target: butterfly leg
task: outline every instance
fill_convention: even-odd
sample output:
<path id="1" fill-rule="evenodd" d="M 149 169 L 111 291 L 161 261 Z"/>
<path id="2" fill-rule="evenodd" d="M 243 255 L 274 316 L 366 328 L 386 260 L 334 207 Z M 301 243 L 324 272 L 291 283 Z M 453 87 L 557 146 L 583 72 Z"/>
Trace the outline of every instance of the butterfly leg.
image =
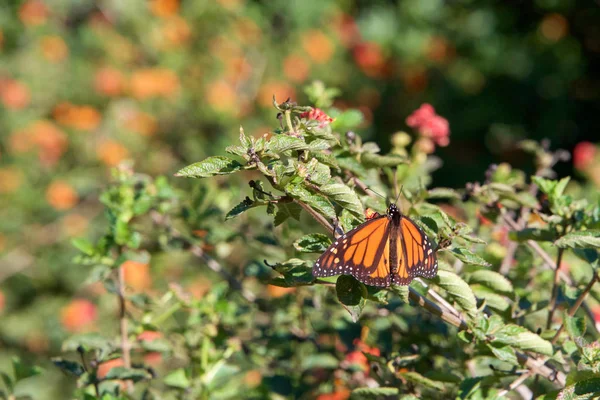
<path id="1" fill-rule="evenodd" d="M 345 234 L 339 224 L 339 218 L 337 217 L 335 217 L 332 222 L 333 222 L 333 235 L 335 239 L 339 238 L 341 236 Z"/>

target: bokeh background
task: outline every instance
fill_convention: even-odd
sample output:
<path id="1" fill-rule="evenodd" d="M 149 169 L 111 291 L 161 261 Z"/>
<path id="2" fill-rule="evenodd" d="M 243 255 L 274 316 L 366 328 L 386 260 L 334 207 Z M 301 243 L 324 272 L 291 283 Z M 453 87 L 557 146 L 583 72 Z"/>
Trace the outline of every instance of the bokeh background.
<path id="1" fill-rule="evenodd" d="M 336 108 L 358 107 L 365 117 L 359 133 L 388 150 L 391 135 L 406 128 L 405 117 L 426 101 L 451 123 L 451 144 L 437 152 L 444 164 L 433 176 L 434 186 L 462 187 L 467 182 L 481 179 L 489 163 L 506 161 L 526 170 L 533 168 L 530 157 L 515 145 L 520 139 L 550 139 L 550 147 L 572 150 L 583 141 L 598 142 L 598 116 L 600 112 L 600 8 L 597 2 L 562 0 L 509 1 L 431 0 L 380 1 L 274 0 L 265 1 L 105 0 L 3 0 L 0 5 L 0 369 L 7 369 L 11 356 L 17 355 L 48 367 L 39 384 L 41 398 L 62 398 L 64 388 L 50 385 L 63 376 L 47 362 L 68 335 L 90 325 L 102 328 L 102 315 L 114 315 L 114 306 L 82 283 L 89 272 L 73 263 L 72 237 L 93 237 L 103 228 L 102 209 L 96 197 L 110 179 L 110 169 L 125 160 L 133 160 L 137 172 L 170 176 L 184 165 L 224 151 L 243 125 L 247 134 L 259 136 L 279 125 L 271 98 L 307 103 L 304 87 L 316 79 L 340 90 Z M 160 273 L 150 273 L 147 265 L 131 269 L 130 279 L 143 291 L 166 285 Z M 560 174 L 585 174 L 583 165 L 558 164 Z M 583 144 L 581 157 L 588 161 L 596 148 Z M 192 275 L 188 287 L 202 291 L 202 284 Z M 188 188 L 193 184 L 171 178 L 177 187 Z"/>

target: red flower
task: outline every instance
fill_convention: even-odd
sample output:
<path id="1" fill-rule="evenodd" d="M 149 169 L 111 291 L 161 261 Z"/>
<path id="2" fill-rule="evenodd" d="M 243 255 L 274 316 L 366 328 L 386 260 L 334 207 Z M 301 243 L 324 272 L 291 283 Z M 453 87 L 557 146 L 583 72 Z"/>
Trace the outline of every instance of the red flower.
<path id="1" fill-rule="evenodd" d="M 430 104 L 424 103 L 421 107 L 412 113 L 406 120 L 407 125 L 418 130 L 419 133 L 424 137 L 430 138 L 439 146 L 444 147 L 448 145 L 450 132 L 448 120 L 436 114 L 434 108 Z"/>
<path id="2" fill-rule="evenodd" d="M 380 350 L 377 348 L 369 346 L 359 339 L 355 339 L 353 342 L 357 349 L 347 354 L 344 361 L 348 364 L 355 364 L 360 365 L 363 371 L 365 372 L 369 371 L 370 365 L 365 353 L 375 356 L 380 356 Z"/>
<path id="3" fill-rule="evenodd" d="M 322 127 L 332 122 L 333 118 L 329 117 L 325 112 L 318 108 L 314 108 L 310 111 L 308 111 L 300 114 L 301 119 L 302 118 L 306 118 L 310 120 L 315 120 L 320 122 L 319 126 Z"/>
<path id="4" fill-rule="evenodd" d="M 575 168 L 581 170 L 585 169 L 590 166 L 593 161 L 597 151 L 596 147 L 593 143 L 589 142 L 579 142 L 575 147 L 573 151 L 573 159 Z"/>

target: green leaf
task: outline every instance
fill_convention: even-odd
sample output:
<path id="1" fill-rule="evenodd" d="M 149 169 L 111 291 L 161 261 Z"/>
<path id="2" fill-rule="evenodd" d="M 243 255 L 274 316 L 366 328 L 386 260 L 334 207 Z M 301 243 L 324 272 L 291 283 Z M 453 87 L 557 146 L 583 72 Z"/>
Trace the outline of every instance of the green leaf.
<path id="1" fill-rule="evenodd" d="M 316 139 L 307 144 L 309 151 L 313 151 L 315 152 L 325 150 L 330 148 L 331 147 L 330 143 L 326 140 L 322 139 Z"/>
<path id="2" fill-rule="evenodd" d="M 9 392 L 12 393 L 14 389 L 14 383 L 12 379 L 7 373 L 0 371 L 0 377 L 4 383 Z M 0 398 L 4 400 L 6 397 L 7 396 L 3 397 L 0 396 Z"/>
<path id="3" fill-rule="evenodd" d="M 96 250 L 92 242 L 84 238 L 74 238 L 76 239 L 72 239 L 71 244 L 75 247 L 81 252 L 88 256 L 92 256 L 95 254 Z"/>
<path id="4" fill-rule="evenodd" d="M 352 391 L 350 399 L 352 400 L 365 399 L 379 399 L 386 398 L 386 396 L 397 396 L 399 393 L 399 389 L 392 387 L 381 387 L 371 388 L 365 387 L 363 388 L 359 388 Z"/>
<path id="5" fill-rule="evenodd" d="M 526 228 L 519 231 L 509 231 L 509 237 L 511 240 L 521 242 L 529 240 L 540 241 L 552 241 L 556 238 L 553 232 L 547 229 L 531 228 Z"/>
<path id="6" fill-rule="evenodd" d="M 13 357 L 12 362 L 14 373 L 15 381 L 17 382 L 24 379 L 37 375 L 43 372 L 43 368 L 36 366 L 32 366 L 24 363 L 17 357 Z"/>
<path id="7" fill-rule="evenodd" d="M 275 226 L 278 226 L 290 217 L 296 220 L 299 220 L 302 209 L 300 205 L 292 201 L 290 202 L 281 202 L 281 201 L 276 204 L 278 210 L 275 216 L 274 221 Z"/>
<path id="8" fill-rule="evenodd" d="M 79 377 L 85 373 L 85 369 L 83 367 L 80 363 L 67 360 L 60 358 L 53 358 L 52 360 L 53 364 L 65 372 L 74 376 Z"/>
<path id="9" fill-rule="evenodd" d="M 513 348 L 507 345 L 503 345 L 498 343 L 492 343 L 486 345 L 498 359 L 502 361 L 507 362 L 513 365 L 518 365 L 519 363 L 515 352 Z"/>
<path id="10" fill-rule="evenodd" d="M 589 379 L 580 381 L 572 385 L 568 386 L 561 390 L 557 398 L 559 398 L 562 400 L 588 400 L 597 399 L 600 394 L 600 377 L 597 377 Z"/>
<path id="11" fill-rule="evenodd" d="M 453 189 L 447 188 L 443 188 L 439 187 L 441 188 L 435 188 L 427 191 L 427 198 L 430 199 L 460 199 L 461 197 L 458 192 L 457 192 Z"/>
<path id="12" fill-rule="evenodd" d="M 190 165 L 182 169 L 174 175 L 180 177 L 201 178 L 211 177 L 217 175 L 225 175 L 240 170 L 243 166 L 238 161 L 222 156 L 213 156 L 215 157 L 210 157 L 202 161 Z"/>
<path id="13" fill-rule="evenodd" d="M 552 344 L 548 341 L 543 339 L 538 335 L 531 332 L 525 328 L 514 324 L 507 324 L 494 333 L 494 342 L 501 343 L 513 346 L 523 350 L 531 351 L 550 356 L 552 355 Z"/>
<path id="14" fill-rule="evenodd" d="M 111 368 L 103 379 L 104 380 L 132 380 L 133 382 L 137 382 L 143 380 L 147 380 L 152 378 L 151 374 L 147 370 L 143 369 L 136 368 L 116 367 Z"/>
<path id="15" fill-rule="evenodd" d="M 418 384 L 420 384 L 429 388 L 435 389 L 439 391 L 444 391 L 444 384 L 441 382 L 435 381 L 431 379 L 427 378 L 420 374 L 416 372 L 404 372 L 400 374 L 400 375 L 409 381 Z"/>
<path id="16" fill-rule="evenodd" d="M 564 321 L 565 327 L 570 337 L 574 340 L 581 337 L 585 334 L 586 328 L 586 319 L 581 317 L 571 317 L 565 312 Z"/>
<path id="17" fill-rule="evenodd" d="M 502 275 L 494 271 L 486 270 L 478 270 L 469 275 L 469 283 L 478 283 L 483 285 L 497 292 L 508 295 L 512 295 L 514 292 L 511 282 Z"/>
<path id="18" fill-rule="evenodd" d="M 225 220 L 228 220 L 236 217 L 240 215 L 246 211 L 254 207 L 255 207 L 254 203 L 251 199 L 247 198 L 246 199 L 237 205 L 229 211 L 226 215 Z"/>
<path id="19" fill-rule="evenodd" d="M 393 285 L 391 288 L 394 293 L 398 295 L 401 301 L 406 304 L 409 304 L 409 287 L 405 285 L 401 285 L 401 286 L 397 285 Z"/>
<path id="20" fill-rule="evenodd" d="M 308 149 L 306 142 L 301 138 L 290 136 L 283 134 L 275 135 L 268 141 L 266 148 L 270 151 L 276 153 L 282 153 L 291 150 L 303 150 Z"/>
<path id="21" fill-rule="evenodd" d="M 356 193 L 351 189 L 345 185 L 340 183 L 334 183 L 321 186 L 318 190 L 332 200 L 336 202 L 356 216 L 360 218 L 364 217 L 364 209 Z"/>
<path id="22" fill-rule="evenodd" d="M 573 232 L 567 234 L 554 242 L 554 245 L 560 248 L 577 248 L 581 249 L 588 248 L 600 248 L 600 230 L 589 230 L 585 231 L 581 231 Z"/>
<path id="23" fill-rule="evenodd" d="M 302 359 L 301 366 L 302 370 L 304 371 L 315 368 L 336 369 L 339 365 L 339 360 L 332 355 L 328 353 L 318 353 L 316 354 L 312 354 L 307 356 Z"/>
<path id="24" fill-rule="evenodd" d="M 187 376 L 185 370 L 182 368 L 180 368 L 170 373 L 164 378 L 163 382 L 168 386 L 185 389 L 190 387 L 191 383 Z"/>
<path id="25" fill-rule="evenodd" d="M 436 279 L 438 285 L 448 292 L 448 293 L 456 302 L 471 318 L 475 318 L 478 312 L 477 309 L 477 305 L 475 296 L 468 284 L 457 275 L 449 271 L 439 270 Z"/>
<path id="26" fill-rule="evenodd" d="M 328 199 L 322 195 L 312 193 L 303 186 L 290 184 L 285 187 L 285 192 L 292 197 L 301 201 L 310 206 L 326 217 L 331 219 L 335 218 L 335 209 Z"/>
<path id="27" fill-rule="evenodd" d="M 331 243 L 331 239 L 327 235 L 316 233 L 306 235 L 294 242 L 294 246 L 298 251 L 308 253 L 322 253 L 328 248 Z"/>
<path id="28" fill-rule="evenodd" d="M 481 266 L 486 267 L 490 267 L 491 265 L 481 257 L 476 254 L 465 248 L 457 248 L 452 248 L 451 252 L 455 257 L 464 263 L 470 265 Z"/>
<path id="29" fill-rule="evenodd" d="M 369 168 L 372 167 L 382 168 L 387 167 L 394 167 L 403 164 L 407 164 L 408 162 L 407 158 L 403 156 L 395 154 L 382 155 L 378 154 L 369 153 L 365 153 L 361 155 L 361 162 L 364 166 Z"/>
<path id="30" fill-rule="evenodd" d="M 362 123 L 364 118 L 362 113 L 358 110 L 354 109 L 349 109 L 337 115 L 334 111 L 330 115 L 335 119 L 331 124 L 332 129 L 335 131 L 344 131 L 353 129 L 357 127 Z"/>
<path id="31" fill-rule="evenodd" d="M 347 275 L 341 275 L 336 282 L 336 291 L 337 297 L 341 304 L 344 305 L 347 310 L 355 323 L 357 321 L 366 303 L 365 299 L 368 294 L 365 285 L 357 281 L 354 277 Z"/>
<path id="32" fill-rule="evenodd" d="M 473 291 L 478 298 L 485 300 L 487 305 L 492 308 L 496 310 L 502 311 L 506 311 L 510 306 L 510 304 L 506 298 L 502 295 L 496 293 L 487 287 L 477 284 L 471 286 Z"/>

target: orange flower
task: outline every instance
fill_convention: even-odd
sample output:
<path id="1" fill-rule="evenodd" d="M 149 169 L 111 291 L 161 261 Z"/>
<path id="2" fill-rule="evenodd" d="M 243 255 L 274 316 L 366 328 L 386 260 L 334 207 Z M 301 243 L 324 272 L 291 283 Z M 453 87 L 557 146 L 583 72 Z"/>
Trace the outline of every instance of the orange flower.
<path id="1" fill-rule="evenodd" d="M 283 65 L 283 70 L 286 77 L 292 81 L 300 83 L 306 80 L 309 74 L 310 70 L 310 66 L 308 62 L 302 57 L 296 54 L 292 54 L 285 58 Z"/>
<path id="2" fill-rule="evenodd" d="M 539 31 L 545 39 L 551 42 L 556 42 L 563 38 L 567 34 L 568 30 L 568 23 L 567 19 L 563 16 L 554 12 L 553 14 L 549 14 L 544 17 L 539 27 Z"/>
<path id="3" fill-rule="evenodd" d="M 11 193 L 15 191 L 20 187 L 23 177 L 22 172 L 14 167 L 6 167 L 4 168 L 0 168 L 0 193 Z"/>
<path id="4" fill-rule="evenodd" d="M 242 17 L 236 22 L 234 24 L 233 28 L 236 33 L 238 40 L 243 43 L 248 44 L 256 44 L 260 42 L 262 34 L 261 29 L 252 19 Z"/>
<path id="5" fill-rule="evenodd" d="M 69 214 L 64 217 L 62 221 L 62 226 L 64 231 L 67 236 L 72 237 L 81 236 L 85 234 L 88 228 L 89 222 L 87 218 L 79 214 Z"/>
<path id="6" fill-rule="evenodd" d="M 360 33 L 357 25 L 354 18 L 349 15 L 345 14 L 337 15 L 334 21 L 334 28 L 337 33 L 337 35 L 343 46 L 348 48 L 357 42 L 360 38 Z"/>
<path id="7" fill-rule="evenodd" d="M 312 30 L 303 35 L 302 40 L 302 46 L 307 53 L 314 62 L 320 64 L 328 62 L 334 53 L 335 49 L 331 40 L 323 32 L 316 30 Z"/>
<path id="8" fill-rule="evenodd" d="M 30 128 L 31 141 L 38 146 L 38 156 L 41 163 L 47 166 L 51 166 L 56 164 L 62 155 L 68 148 L 68 138 L 64 132 L 59 129 L 56 125 L 49 121 L 45 120 L 36 121 Z"/>
<path id="9" fill-rule="evenodd" d="M 236 94 L 234 89 L 228 82 L 221 80 L 209 84 L 206 89 L 206 98 L 209 105 L 218 111 L 225 112 L 230 112 L 234 110 L 236 106 Z"/>
<path id="10" fill-rule="evenodd" d="M 58 36 L 53 35 L 51 36 L 44 36 L 41 40 L 41 44 L 40 42 L 43 57 L 47 60 L 51 62 L 59 62 L 64 60 L 68 56 L 69 50 L 66 44 L 62 38 Z"/>
<path id="11" fill-rule="evenodd" d="M 353 50 L 353 56 L 360 69 L 368 76 L 375 77 L 380 77 L 383 73 L 385 69 L 385 65 L 386 61 L 382 51 L 378 44 L 371 42 L 363 42 L 356 45 Z"/>
<path id="12" fill-rule="evenodd" d="M 156 132 L 158 128 L 158 124 L 155 118 L 147 113 L 141 112 L 136 111 L 126 117 L 125 127 L 129 130 L 144 136 L 148 136 L 152 135 Z"/>
<path id="13" fill-rule="evenodd" d="M 121 144 L 117 142 L 110 140 L 106 140 L 99 145 L 97 150 L 97 154 L 100 160 L 105 164 L 112 167 L 117 165 L 129 156 L 128 150 Z"/>
<path id="14" fill-rule="evenodd" d="M 144 291 L 150 288 L 152 283 L 150 273 L 149 264 L 130 260 L 128 260 L 121 265 L 121 268 L 123 268 L 125 281 L 127 285 L 137 292 Z"/>
<path id="15" fill-rule="evenodd" d="M 351 393 L 350 390 L 344 387 L 339 387 L 336 391 L 332 393 L 322 394 L 318 396 L 317 396 L 316 400 L 345 400 L 349 398 Z"/>
<path id="16" fill-rule="evenodd" d="M 60 316 L 62 326 L 69 332 L 79 332 L 89 330 L 93 325 L 97 318 L 97 309 L 95 305 L 88 300 L 82 299 L 75 299 L 62 309 Z"/>
<path id="17" fill-rule="evenodd" d="M 185 19 L 179 16 L 174 16 L 165 21 L 160 32 L 160 37 L 158 39 L 157 47 L 167 50 L 181 45 L 188 41 L 191 36 L 191 28 Z"/>
<path id="18" fill-rule="evenodd" d="M 243 379 L 245 385 L 251 388 L 257 387 L 257 386 L 261 384 L 262 380 L 262 375 L 260 371 L 258 370 L 249 370 L 245 375 Z"/>
<path id="19" fill-rule="evenodd" d="M 25 25 L 30 26 L 36 26 L 45 23 L 49 13 L 47 8 L 43 2 L 38 0 L 29 0 L 22 4 L 19 10 L 19 18 Z"/>
<path id="20" fill-rule="evenodd" d="M 151 341 L 162 338 L 163 334 L 160 332 L 154 331 L 150 331 L 146 330 L 141 333 L 137 336 L 137 340 L 140 341 Z"/>
<path id="21" fill-rule="evenodd" d="M 122 92 L 124 88 L 125 83 L 124 78 L 120 71 L 110 67 L 106 67 L 97 70 L 94 78 L 94 87 L 97 92 L 102 95 L 109 96 L 119 96 Z"/>
<path id="22" fill-rule="evenodd" d="M 3 292 L 1 290 L 0 293 L 0 313 L 2 313 L 5 307 L 5 296 Z"/>
<path id="23" fill-rule="evenodd" d="M 172 70 L 161 68 L 150 68 L 146 69 L 142 69 L 134 72 L 131 78 L 131 91 L 133 96 L 139 99 L 144 99 L 161 96 L 168 97 L 173 96 L 178 90 L 180 85 L 178 76 Z"/>
<path id="24" fill-rule="evenodd" d="M 46 193 L 46 199 L 51 206 L 58 210 L 66 210 L 71 208 L 77 203 L 79 199 L 77 193 L 72 186 L 67 183 L 63 181 L 55 181 L 47 188 Z"/>
<path id="25" fill-rule="evenodd" d="M 120 358 L 116 358 L 118 359 L 113 359 L 99 364 L 97 371 L 97 376 L 100 380 L 101 379 L 105 378 L 110 370 L 117 367 L 123 367 L 124 365 L 124 361 Z"/>
<path id="26" fill-rule="evenodd" d="M 279 298 L 296 291 L 296 287 L 287 287 L 289 288 L 272 285 L 267 285 L 267 291 L 270 296 L 271 297 L 275 298 Z"/>
<path id="27" fill-rule="evenodd" d="M 206 293 L 210 290 L 211 286 L 211 282 L 203 278 L 200 278 L 190 283 L 186 288 L 186 291 L 190 293 L 192 297 L 198 300 L 203 298 Z"/>
<path id="28" fill-rule="evenodd" d="M 454 49 L 447 39 L 443 37 L 439 36 L 432 36 L 429 40 L 426 46 L 426 54 L 428 58 L 432 61 L 436 62 L 441 63 L 448 61 L 454 57 Z"/>
<path id="29" fill-rule="evenodd" d="M 58 123 L 78 130 L 89 131 L 96 129 L 100 124 L 101 120 L 101 116 L 100 112 L 91 106 L 84 105 L 80 106 L 65 102 L 57 105 L 53 112 L 53 116 Z"/>
<path id="30" fill-rule="evenodd" d="M 295 89 L 291 86 L 286 83 L 282 82 L 273 81 L 262 85 L 259 90 L 258 97 L 258 103 L 264 107 L 272 107 L 273 95 L 278 102 L 282 102 L 289 98 L 294 99 L 296 96 Z"/>
<path id="31" fill-rule="evenodd" d="M 250 77 L 252 71 L 252 67 L 245 57 L 234 57 L 226 64 L 226 70 L 225 74 L 227 78 L 230 82 L 243 81 Z"/>
<path id="32" fill-rule="evenodd" d="M 153 14 L 160 17 L 167 17 L 172 15 L 178 12 L 179 8 L 179 0 L 150 0 L 150 9 Z"/>
<path id="33" fill-rule="evenodd" d="M 22 83 L 18 81 L 9 79 L 9 80 L 0 83 L 0 95 L 2 102 L 6 108 L 14 110 L 19 110 L 24 108 L 30 104 L 30 93 L 28 88 Z"/>

